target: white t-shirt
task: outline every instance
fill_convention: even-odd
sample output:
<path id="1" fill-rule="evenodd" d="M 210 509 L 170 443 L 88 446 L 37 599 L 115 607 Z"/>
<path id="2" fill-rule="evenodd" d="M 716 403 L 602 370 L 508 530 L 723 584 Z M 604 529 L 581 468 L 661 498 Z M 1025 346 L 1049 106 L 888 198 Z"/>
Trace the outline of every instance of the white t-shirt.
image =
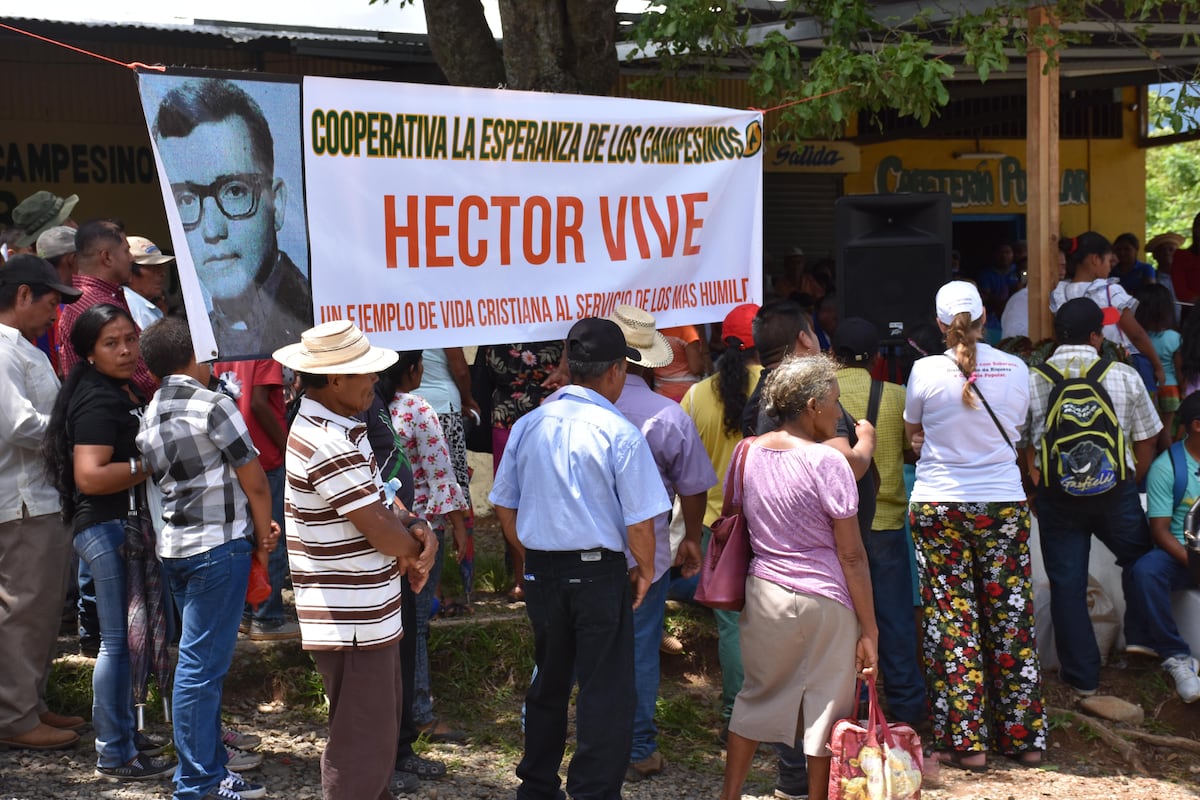
<path id="1" fill-rule="evenodd" d="M 1025 499 L 1015 453 L 998 430 L 981 401 L 977 409 L 964 404 L 961 391 L 966 380 L 953 358 L 953 350 L 941 355 L 929 356 L 916 361 L 908 382 L 904 421 L 923 425 L 925 438 L 916 469 L 916 481 L 911 501 L 974 502 L 1005 502 Z M 1027 367 L 1020 359 L 981 342 L 976 345 L 976 385 L 987 400 L 1013 444 L 1019 442 L 1029 409 L 1029 380 Z"/>
<path id="2" fill-rule="evenodd" d="M 1009 299 L 1002 313 L 1001 320 L 1001 334 L 1003 338 L 1029 335 L 1028 298 L 1028 288 L 1022 288 L 1013 294 Z"/>
<path id="3" fill-rule="evenodd" d="M 1079 282 L 1061 281 L 1050 293 L 1050 309 L 1053 315 L 1067 301 L 1086 296 L 1093 300 L 1102 310 L 1112 307 L 1116 312 L 1106 312 L 1106 323 L 1103 329 L 1104 338 L 1123 346 L 1131 354 L 1140 352 L 1125 335 L 1117 323 L 1120 315 L 1127 309 L 1135 312 L 1138 302 L 1128 294 L 1118 282 L 1104 279 L 1097 279 L 1090 282 Z M 1110 322 L 1109 317 L 1115 313 L 1117 319 Z"/>

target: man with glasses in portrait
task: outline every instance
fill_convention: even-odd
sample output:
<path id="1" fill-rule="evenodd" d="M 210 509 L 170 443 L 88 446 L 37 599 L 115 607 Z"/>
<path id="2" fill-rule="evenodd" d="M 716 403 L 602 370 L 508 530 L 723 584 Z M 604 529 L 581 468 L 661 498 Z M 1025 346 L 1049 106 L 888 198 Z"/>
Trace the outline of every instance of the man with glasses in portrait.
<path id="1" fill-rule="evenodd" d="M 278 246 L 277 233 L 284 224 L 288 188 L 275 173 L 273 139 L 266 119 L 258 103 L 234 83 L 221 79 L 197 79 L 168 91 L 158 107 L 153 132 L 171 186 L 222 357 L 261 355 L 298 339 L 301 332 L 313 326 L 311 288 L 305 275 Z"/>

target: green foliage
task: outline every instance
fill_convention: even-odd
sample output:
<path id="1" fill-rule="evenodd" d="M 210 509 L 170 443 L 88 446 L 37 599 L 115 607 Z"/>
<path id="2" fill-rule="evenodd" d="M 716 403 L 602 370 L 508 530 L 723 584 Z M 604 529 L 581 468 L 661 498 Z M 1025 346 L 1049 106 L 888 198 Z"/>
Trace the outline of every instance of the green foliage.
<path id="1" fill-rule="evenodd" d="M 1200 209 L 1200 140 L 1161 147 L 1150 148 L 1146 152 L 1146 237 L 1144 241 L 1157 234 L 1174 231 L 1190 239 L 1193 218 Z"/>
<path id="2" fill-rule="evenodd" d="M 781 22 L 764 27 L 755 12 L 737 3 L 714 4 L 709 0 L 665 0 L 644 14 L 634 30 L 632 59 L 652 58 L 663 71 L 690 86 L 739 70 L 747 74 L 758 105 L 769 108 L 782 107 L 780 125 L 772 134 L 835 137 L 844 133 L 849 120 L 862 111 L 875 123 L 881 110 L 891 109 L 927 125 L 949 101 L 948 83 L 959 63 L 982 81 L 1007 68 L 1010 54 L 1042 50 L 1053 65 L 1067 48 L 1087 40 L 1084 34 L 1061 30 L 1055 25 L 1027 26 L 1028 3 L 1002 0 L 979 12 L 930 4 L 882 5 L 860 0 L 790 0 L 773 4 L 772 13 L 781 15 Z M 1200 10 L 1200 0 L 1167 4 L 1166 0 L 1123 1 L 1120 16 L 1135 22 L 1174 21 Z M 1061 0 L 1052 6 L 1059 23 L 1076 22 L 1095 14 L 1094 3 L 1083 0 Z M 1144 47 L 1148 24 L 1118 34 L 1132 47 Z M 1196 103 L 1183 92 L 1172 113 L 1181 114 Z M 802 42 L 821 41 L 820 51 L 801 49 Z M 889 10 L 899 7 L 907 17 Z"/>

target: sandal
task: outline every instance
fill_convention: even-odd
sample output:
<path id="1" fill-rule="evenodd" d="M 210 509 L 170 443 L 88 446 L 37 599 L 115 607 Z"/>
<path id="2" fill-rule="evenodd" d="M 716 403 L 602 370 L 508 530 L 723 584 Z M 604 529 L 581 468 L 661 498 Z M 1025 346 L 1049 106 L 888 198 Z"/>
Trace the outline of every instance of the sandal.
<path id="1" fill-rule="evenodd" d="M 985 773 L 987 770 L 986 755 L 984 751 L 936 751 L 932 754 L 934 759 L 942 764 L 952 766 L 973 773 Z M 985 760 L 981 763 L 968 763 L 966 760 L 977 756 L 983 756 Z"/>
<path id="2" fill-rule="evenodd" d="M 1027 769 L 1037 769 L 1043 767 L 1043 751 L 1032 750 L 1015 753 L 1008 753 L 1004 754 L 1005 758 L 1009 759 L 1015 766 Z"/>
<path id="3" fill-rule="evenodd" d="M 444 606 L 441 611 L 440 616 L 444 618 L 453 618 L 463 616 L 468 616 L 473 614 L 473 608 L 463 603 L 455 602 Z"/>
<path id="4" fill-rule="evenodd" d="M 435 718 L 426 724 L 417 726 L 418 734 L 432 743 L 443 743 L 460 744 L 465 742 L 467 738 L 466 734 L 461 731 L 451 728 L 436 718 Z"/>
<path id="5" fill-rule="evenodd" d="M 395 767 L 398 771 L 414 774 L 421 779 L 439 778 L 446 774 L 447 768 L 443 762 L 420 757 L 414 754 L 410 754 L 397 760 Z"/>

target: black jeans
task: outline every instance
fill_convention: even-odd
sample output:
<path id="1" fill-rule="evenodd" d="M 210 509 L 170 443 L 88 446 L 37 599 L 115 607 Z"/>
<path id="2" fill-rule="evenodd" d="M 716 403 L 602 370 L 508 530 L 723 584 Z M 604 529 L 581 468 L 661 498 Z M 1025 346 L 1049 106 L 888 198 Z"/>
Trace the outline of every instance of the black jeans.
<path id="1" fill-rule="evenodd" d="M 568 703 L 574 677 L 580 685 L 576 702 L 577 749 L 567 771 L 566 791 L 573 800 L 618 800 L 630 756 L 635 702 L 633 663 L 633 630 L 631 589 L 624 554 L 608 551 L 593 551 L 587 555 L 529 550 L 526 554 L 524 583 L 527 612 L 534 631 L 537 674 L 527 694 L 525 754 L 516 771 L 522 782 L 517 793 L 518 800 L 554 800 L 562 796 L 558 771 L 565 748 Z"/>

